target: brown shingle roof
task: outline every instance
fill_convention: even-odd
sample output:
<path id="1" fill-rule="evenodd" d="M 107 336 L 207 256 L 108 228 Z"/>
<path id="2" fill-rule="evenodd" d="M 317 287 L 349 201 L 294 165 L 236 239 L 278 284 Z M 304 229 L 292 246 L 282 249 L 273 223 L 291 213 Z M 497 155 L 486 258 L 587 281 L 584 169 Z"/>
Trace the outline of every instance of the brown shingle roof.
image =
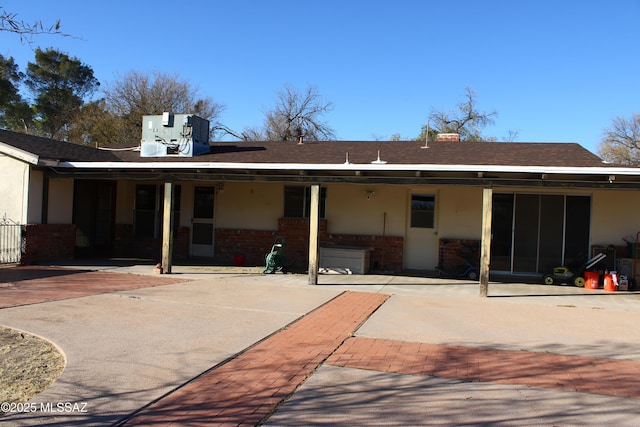
<path id="1" fill-rule="evenodd" d="M 301 164 L 344 164 L 348 153 L 350 163 L 367 164 L 377 159 L 379 149 L 381 159 L 389 164 L 485 165 L 514 166 L 604 167 L 601 159 L 576 143 L 508 143 L 486 142 L 479 143 L 463 142 L 429 142 L 429 148 L 423 148 L 424 142 L 408 141 L 324 141 L 322 142 L 306 142 L 300 145 L 295 142 L 260 142 L 216 143 L 212 144 L 211 153 L 188 159 L 174 157 L 166 158 L 141 158 L 137 152 L 117 152 L 118 157 L 125 161 L 155 162 L 172 161 L 187 161 L 226 163 L 278 163 Z"/>
<path id="2" fill-rule="evenodd" d="M 41 158 L 53 160 L 70 161 L 120 161 L 112 152 L 99 150 L 91 147 L 65 142 L 53 140 L 46 138 L 3 130 L 0 130 L 0 142 L 30 153 L 37 155 Z"/>
<path id="3" fill-rule="evenodd" d="M 601 167 L 607 165 L 597 156 L 575 143 L 510 143 L 488 142 L 429 142 L 429 148 L 424 148 L 424 142 L 410 141 L 340 141 L 306 142 L 301 145 L 295 142 L 257 142 L 213 143 L 210 153 L 194 157 L 141 157 L 138 151 L 110 151 L 13 132 L 0 130 L 0 142 L 4 143 L 47 159 L 78 162 L 184 162 L 185 166 L 191 162 L 236 163 L 343 164 L 348 154 L 350 164 L 368 164 L 376 160 L 379 152 L 382 160 L 390 164 L 484 165 L 507 166 Z"/>

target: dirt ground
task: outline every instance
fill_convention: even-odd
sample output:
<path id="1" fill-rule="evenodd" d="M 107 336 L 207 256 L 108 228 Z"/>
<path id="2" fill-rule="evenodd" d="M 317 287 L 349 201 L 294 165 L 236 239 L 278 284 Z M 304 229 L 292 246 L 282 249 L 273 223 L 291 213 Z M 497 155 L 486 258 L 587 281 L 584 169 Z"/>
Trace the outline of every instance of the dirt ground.
<path id="1" fill-rule="evenodd" d="M 61 374 L 65 366 L 65 359 L 63 354 L 53 345 L 48 341 L 28 333 L 0 326 L 0 402 L 14 403 L 25 402 L 52 384 Z M 0 417 L 4 415 L 0 411 Z"/>

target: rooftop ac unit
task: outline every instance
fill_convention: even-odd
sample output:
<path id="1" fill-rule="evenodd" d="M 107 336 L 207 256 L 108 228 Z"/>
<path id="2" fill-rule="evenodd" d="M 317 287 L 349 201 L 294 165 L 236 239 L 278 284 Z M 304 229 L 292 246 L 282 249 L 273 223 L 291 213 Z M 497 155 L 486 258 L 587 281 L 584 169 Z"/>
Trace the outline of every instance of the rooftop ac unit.
<path id="1" fill-rule="evenodd" d="M 190 114 L 174 114 L 166 112 L 160 115 L 143 116 L 141 146 L 141 157 L 160 157 L 183 156 L 190 157 L 210 152 L 209 137 L 209 121 L 200 117 Z"/>

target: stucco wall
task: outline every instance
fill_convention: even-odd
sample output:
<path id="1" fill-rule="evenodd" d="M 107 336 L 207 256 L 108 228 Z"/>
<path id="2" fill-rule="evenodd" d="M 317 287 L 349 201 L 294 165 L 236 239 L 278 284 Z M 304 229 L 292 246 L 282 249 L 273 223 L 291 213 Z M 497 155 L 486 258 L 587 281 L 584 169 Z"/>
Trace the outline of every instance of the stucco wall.
<path id="1" fill-rule="evenodd" d="M 598 190 L 593 192 L 592 201 L 591 245 L 612 244 L 616 246 L 624 246 L 626 243 L 621 239 L 626 236 L 631 236 L 635 239 L 636 233 L 640 232 L 640 192 L 636 191 L 608 191 Z"/>
<path id="2" fill-rule="evenodd" d="M 282 184 L 262 183 L 248 183 L 224 182 L 218 189 L 216 193 L 215 210 L 215 222 L 216 228 L 229 228 L 263 230 L 276 230 L 278 226 L 278 219 L 282 216 L 284 201 L 284 188 Z"/>
<path id="3" fill-rule="evenodd" d="M 14 222 L 25 223 L 27 219 L 27 194 L 29 178 L 29 166 L 25 163 L 6 156 L 0 155 L 0 193 L 2 196 L 0 199 L 0 219 L 6 214 L 6 217 Z"/>
<path id="4" fill-rule="evenodd" d="M 442 238 L 471 239 L 478 239 L 481 237 L 482 217 L 482 188 L 470 187 L 444 187 L 439 191 L 437 217 L 438 235 Z"/>
<path id="5" fill-rule="evenodd" d="M 360 234 L 365 234 L 393 236 L 400 236 L 404 234 L 406 211 L 406 187 L 373 185 L 369 186 L 337 184 L 327 186 L 327 197 L 326 216 L 329 233 Z"/>
<path id="6" fill-rule="evenodd" d="M 29 175 L 29 181 L 28 185 L 29 189 L 27 213 L 27 223 L 32 224 L 42 224 L 43 190 L 44 174 L 42 171 L 30 170 Z"/>
<path id="7" fill-rule="evenodd" d="M 326 216 L 329 233 L 368 234 L 380 235 L 384 234 L 400 236 L 404 234 L 406 211 L 406 188 L 395 186 L 367 186 L 332 184 L 327 186 Z M 276 230 L 278 226 L 278 219 L 282 217 L 284 206 L 284 185 L 279 183 L 242 183 L 226 182 L 216 193 L 216 213 L 215 223 L 217 228 L 229 228 L 263 230 Z M 183 188 L 183 206 L 186 201 Z M 374 192 L 368 199 L 367 194 Z M 190 215 L 190 210 L 185 215 Z"/>
<path id="8" fill-rule="evenodd" d="M 48 214 L 47 222 L 50 224 L 71 224 L 73 219 L 73 195 L 74 183 L 73 179 L 49 179 Z"/>

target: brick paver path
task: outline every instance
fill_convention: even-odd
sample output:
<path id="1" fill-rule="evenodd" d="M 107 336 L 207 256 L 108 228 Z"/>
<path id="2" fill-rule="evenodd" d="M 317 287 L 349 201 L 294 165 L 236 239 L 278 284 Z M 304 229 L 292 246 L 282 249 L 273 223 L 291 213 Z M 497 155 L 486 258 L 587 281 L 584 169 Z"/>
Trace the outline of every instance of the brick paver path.
<path id="1" fill-rule="evenodd" d="M 347 292 L 224 364 L 211 370 L 137 414 L 122 425 L 256 426 L 270 414 L 322 363 L 338 366 L 412 375 L 424 375 L 468 381 L 480 381 L 582 392 L 634 398 L 640 398 L 640 362 L 523 351 L 514 351 L 398 341 L 383 339 L 353 337 L 353 332 L 387 299 L 387 295 L 353 292 Z"/>
<path id="2" fill-rule="evenodd" d="M 0 308 L 12 307 L 67 299 L 120 291 L 184 282 L 186 280 L 173 277 L 129 274 L 38 266 L 26 266 L 24 267 L 0 268 Z"/>
<path id="3" fill-rule="evenodd" d="M 635 361 L 573 356 L 525 351 L 513 351 L 420 343 L 358 337 L 347 340 L 326 362 L 330 365 L 414 375 L 424 375 L 468 381 L 478 381 L 575 391 L 625 397 L 640 398 L 640 362 Z"/>
<path id="4" fill-rule="evenodd" d="M 237 425 L 254 426 L 270 413 L 288 396 L 385 301 L 390 296 L 381 294 L 358 292 L 345 292 L 282 330 L 257 344 L 228 362 L 208 372 L 139 413 L 124 425 L 185 425 L 196 426 Z"/>

